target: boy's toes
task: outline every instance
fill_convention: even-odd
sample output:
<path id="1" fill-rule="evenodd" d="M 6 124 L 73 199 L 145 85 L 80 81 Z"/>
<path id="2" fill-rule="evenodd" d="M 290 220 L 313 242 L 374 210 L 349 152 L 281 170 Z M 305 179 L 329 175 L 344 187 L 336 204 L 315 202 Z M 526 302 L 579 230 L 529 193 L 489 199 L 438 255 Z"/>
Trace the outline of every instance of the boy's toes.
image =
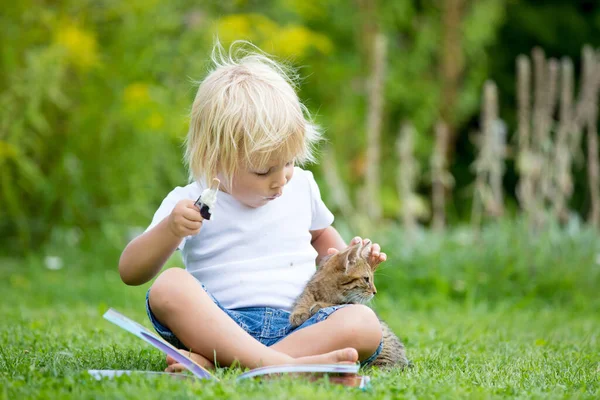
<path id="1" fill-rule="evenodd" d="M 352 348 L 348 348 L 336 351 L 335 352 L 334 350 L 333 355 L 335 358 L 335 362 L 343 362 L 356 363 L 358 360 L 358 353 L 356 349 Z"/>
<path id="2" fill-rule="evenodd" d="M 169 355 L 167 355 L 166 358 L 166 362 L 168 366 L 172 366 L 170 365 L 177 363 L 177 361 Z"/>
<path id="3" fill-rule="evenodd" d="M 174 363 L 170 365 L 165 369 L 165 372 L 175 373 L 182 372 L 186 369 L 182 364 L 176 363 Z"/>
<path id="4" fill-rule="evenodd" d="M 214 365 L 212 362 L 200 355 L 183 349 L 177 350 L 182 354 L 190 358 L 195 362 L 204 368 L 210 369 L 214 369 Z M 179 372 L 185 369 L 182 365 L 177 362 L 172 356 L 167 355 L 166 360 L 168 366 L 166 372 Z M 174 365 L 178 365 L 177 371 L 168 371 L 170 367 Z"/>

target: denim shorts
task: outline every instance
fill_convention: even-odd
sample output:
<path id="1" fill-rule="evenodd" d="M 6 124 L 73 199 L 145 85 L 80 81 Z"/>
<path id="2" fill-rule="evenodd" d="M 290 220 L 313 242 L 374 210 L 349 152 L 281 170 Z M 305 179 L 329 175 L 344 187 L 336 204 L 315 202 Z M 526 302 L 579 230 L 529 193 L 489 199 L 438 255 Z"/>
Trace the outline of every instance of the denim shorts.
<path id="1" fill-rule="evenodd" d="M 202 283 L 203 288 L 217 306 L 222 310 L 243 329 L 258 341 L 267 346 L 271 346 L 284 338 L 294 331 L 313 325 L 326 319 L 333 313 L 347 305 L 337 305 L 321 309 L 298 327 L 292 328 L 289 322 L 290 312 L 284 310 L 267 307 L 253 307 L 233 309 L 227 309 L 222 306 L 206 288 Z M 146 295 L 146 308 L 148 316 L 154 328 L 159 334 L 163 338 L 177 348 L 182 349 L 186 348 L 184 344 L 180 341 L 170 329 L 160 323 L 153 313 L 150 307 L 148 298 L 150 291 L 149 289 Z M 377 358 L 383 347 L 383 338 L 374 354 L 370 356 L 366 361 L 361 362 L 361 366 L 368 366 Z"/>

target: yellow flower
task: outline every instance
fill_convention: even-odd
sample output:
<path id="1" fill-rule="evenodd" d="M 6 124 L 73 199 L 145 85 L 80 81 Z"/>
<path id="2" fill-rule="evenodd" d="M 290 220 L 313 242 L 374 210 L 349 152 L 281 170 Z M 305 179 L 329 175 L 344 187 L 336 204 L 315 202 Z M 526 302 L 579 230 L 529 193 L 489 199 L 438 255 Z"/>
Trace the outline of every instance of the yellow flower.
<path id="1" fill-rule="evenodd" d="M 277 35 L 272 38 L 273 45 L 276 54 L 286 57 L 303 57 L 313 48 L 324 54 L 331 52 L 333 46 L 330 40 L 324 35 L 316 33 L 300 25 L 292 25 L 282 28 Z"/>
<path id="2" fill-rule="evenodd" d="M 148 84 L 139 82 L 137 82 L 129 85 L 124 89 L 123 96 L 126 104 L 133 106 L 139 105 L 141 103 L 145 103 L 150 100 L 149 89 Z"/>
<path id="3" fill-rule="evenodd" d="M 163 127 L 164 125 L 164 120 L 163 116 L 156 112 L 152 112 L 152 114 L 147 118 L 146 123 L 149 128 L 153 130 L 157 130 Z"/>
<path id="4" fill-rule="evenodd" d="M 236 40 L 247 40 L 252 41 L 256 40 L 256 37 L 251 26 L 252 26 L 252 15 L 238 14 L 233 14 L 220 19 L 217 24 L 217 32 L 220 40 L 224 43 L 230 43 Z"/>
<path id="5" fill-rule="evenodd" d="M 282 27 L 267 17 L 259 14 L 232 14 L 220 19 L 217 24 L 217 32 L 222 43 L 226 45 L 236 40 L 247 40 L 254 43 L 267 52 L 284 57 L 303 57 L 313 48 L 323 54 L 329 54 L 333 48 L 333 44 L 327 36 L 312 31 L 301 25 L 291 25 Z"/>
<path id="6" fill-rule="evenodd" d="M 98 64 L 98 55 L 97 42 L 94 35 L 90 32 L 78 27 L 72 23 L 69 23 L 59 26 L 54 38 L 54 42 L 60 46 L 64 47 L 68 53 L 68 59 L 72 64 L 81 69 L 87 69 Z"/>

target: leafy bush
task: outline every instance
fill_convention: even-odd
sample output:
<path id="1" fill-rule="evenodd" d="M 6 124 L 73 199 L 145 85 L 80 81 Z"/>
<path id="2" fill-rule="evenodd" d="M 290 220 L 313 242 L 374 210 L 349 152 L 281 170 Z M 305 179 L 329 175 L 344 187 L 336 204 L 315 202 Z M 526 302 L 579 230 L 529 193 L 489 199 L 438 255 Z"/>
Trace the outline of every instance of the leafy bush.
<path id="1" fill-rule="evenodd" d="M 146 221 L 165 194 L 175 183 L 185 184 L 187 175 L 181 163 L 181 142 L 186 130 L 186 113 L 193 95 L 189 75 L 200 75 L 206 60 L 193 57 L 194 51 L 206 48 L 204 32 L 188 21 L 176 2 L 167 6 L 150 3 L 102 3 L 95 7 L 79 7 L 79 2 L 65 1 L 53 9 L 36 7 L 34 2 L 21 2 L 9 7 L 2 20 L 3 30 L 13 34 L 0 38 L 6 57 L 2 58 L 0 128 L 0 236 L 10 238 L 2 244 L 15 249 L 25 250 L 36 247 L 50 238 L 52 230 L 58 226 L 88 229 L 109 220 L 130 224 Z"/>

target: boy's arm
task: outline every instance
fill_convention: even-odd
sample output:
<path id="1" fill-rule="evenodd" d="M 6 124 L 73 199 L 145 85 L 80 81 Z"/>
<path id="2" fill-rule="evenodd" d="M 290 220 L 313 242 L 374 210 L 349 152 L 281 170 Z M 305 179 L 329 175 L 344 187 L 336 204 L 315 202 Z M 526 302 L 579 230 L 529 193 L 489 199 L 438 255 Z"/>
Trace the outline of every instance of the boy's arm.
<path id="1" fill-rule="evenodd" d="M 341 236 L 336 229 L 331 226 L 315 231 L 311 231 L 312 238 L 311 243 L 317 252 L 318 254 L 316 261 L 318 266 L 322 258 L 329 254 L 328 251 L 331 247 L 341 251 L 347 247 L 347 245 Z"/>
<path id="2" fill-rule="evenodd" d="M 190 199 L 183 199 L 178 202 L 169 215 L 148 231 L 131 241 L 124 250 L 119 261 L 119 271 L 122 281 L 129 285 L 140 285 L 152 279 L 159 271 L 185 237 L 196 235 L 200 230 L 203 219 L 194 201 Z"/>
<path id="3" fill-rule="evenodd" d="M 166 217 L 158 225 L 132 240 L 125 248 L 119 260 L 119 271 L 122 281 L 128 285 L 140 285 L 147 282 L 153 278 L 160 270 L 179 245 L 182 239 L 173 234 L 168 225 L 168 217 Z"/>

